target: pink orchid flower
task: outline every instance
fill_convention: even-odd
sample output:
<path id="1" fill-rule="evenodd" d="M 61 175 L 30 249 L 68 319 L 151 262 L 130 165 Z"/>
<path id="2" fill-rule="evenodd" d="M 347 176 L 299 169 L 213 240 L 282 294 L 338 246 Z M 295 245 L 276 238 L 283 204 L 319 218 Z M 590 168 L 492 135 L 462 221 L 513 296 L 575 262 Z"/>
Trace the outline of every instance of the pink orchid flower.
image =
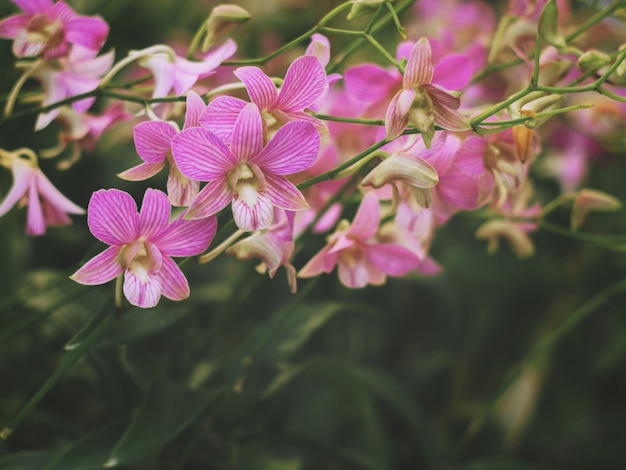
<path id="1" fill-rule="evenodd" d="M 458 110 L 460 106 L 460 99 L 444 88 L 432 83 L 434 71 L 431 48 L 427 38 L 422 38 L 415 43 L 410 52 L 403 77 L 402 88 L 392 99 L 385 114 L 385 127 L 388 137 L 393 138 L 398 136 L 402 133 L 409 123 L 416 127 L 423 135 L 427 144 L 433 138 L 435 124 L 447 130 L 468 130 L 470 127 L 466 119 Z"/>
<path id="2" fill-rule="evenodd" d="M 53 59 L 67 55 L 71 44 L 79 45 L 95 52 L 99 51 L 106 39 L 109 29 L 107 24 L 102 18 L 95 16 L 84 16 L 76 14 L 63 0 L 55 3 L 51 0 L 12 0 L 16 5 L 22 9 L 23 13 L 8 17 L 0 22 L 0 37 L 14 39 L 13 52 L 17 57 L 35 57 L 41 55 L 47 59 Z"/>
<path id="3" fill-rule="evenodd" d="M 289 122 L 279 129 L 272 139 L 265 146 L 262 117 L 257 107 L 251 103 L 242 109 L 234 124 L 230 147 L 214 133 L 204 128 L 191 128 L 183 130 L 173 138 L 172 150 L 175 161 L 182 173 L 189 178 L 209 182 L 196 197 L 189 208 L 186 217 L 194 219 L 206 217 L 217 213 L 231 202 L 235 222 L 240 229 L 250 231 L 266 228 L 272 223 L 273 206 L 292 211 L 307 209 L 308 205 L 300 192 L 285 176 L 304 170 L 312 164 L 319 151 L 321 138 L 312 124 L 302 121 Z"/>
<path id="4" fill-rule="evenodd" d="M 378 197 L 371 191 L 365 195 L 352 223 L 345 220 L 340 223 L 335 233 L 329 237 L 327 245 L 319 252 L 303 267 L 297 276 L 306 278 L 316 276 L 323 272 L 329 273 L 337 266 L 340 281 L 348 288 L 361 288 L 368 284 L 381 285 L 385 282 L 387 275 L 401 276 L 416 268 L 420 260 L 419 256 L 406 247 L 393 243 L 382 243 L 377 239 L 380 217 L 380 211 Z"/>
<path id="5" fill-rule="evenodd" d="M 100 83 L 100 77 L 110 69 L 114 59 L 114 52 L 112 51 L 106 54 L 96 57 L 96 51 L 75 45 L 71 50 L 68 56 L 50 62 L 35 72 L 34 76 L 41 80 L 45 93 L 45 97 L 42 105 L 46 106 L 70 97 L 89 92 L 97 88 Z M 36 130 L 40 130 L 46 127 L 60 113 L 58 108 L 52 111 L 40 114 L 36 124 Z M 79 113 L 87 112 L 96 98 L 87 98 L 72 103 L 72 107 Z"/>
<path id="6" fill-rule="evenodd" d="M 16 203 L 20 202 L 28 206 L 26 230 L 26 234 L 37 236 L 45 234 L 47 226 L 60 226 L 70 224 L 71 220 L 67 214 L 83 214 L 84 210 L 72 202 L 56 189 L 43 173 L 37 163 L 36 155 L 31 151 L 24 149 L 13 152 L 0 151 L 0 164 L 11 169 L 13 176 L 13 185 L 0 205 L 0 216 L 6 214 Z"/>
<path id="7" fill-rule="evenodd" d="M 262 260 L 261 265 L 257 267 L 257 271 L 261 273 L 268 271 L 269 277 L 273 278 L 280 266 L 284 266 L 287 272 L 287 278 L 291 292 L 295 293 L 297 288 L 295 267 L 289 262 L 294 250 L 294 212 L 288 212 L 274 207 L 274 216 L 272 225 L 264 230 L 258 231 L 246 238 L 237 242 L 228 249 L 227 253 L 235 256 L 239 259 L 247 259 L 258 258 Z"/>
<path id="8" fill-rule="evenodd" d="M 259 67 L 247 66 L 236 69 L 234 73 L 244 84 L 252 102 L 257 105 L 266 123 L 266 128 L 274 130 L 288 122 L 296 120 L 307 121 L 319 128 L 324 128 L 324 124 L 304 111 L 307 108 L 320 106 L 319 100 L 326 92 L 328 88 L 328 80 L 323 66 L 317 58 L 311 55 L 298 57 L 289 67 L 279 91 L 270 77 L 265 74 Z M 232 128 L 240 111 L 247 105 L 246 101 L 234 97 L 220 96 L 213 101 L 201 119 L 201 124 L 224 138 Z"/>
<path id="9" fill-rule="evenodd" d="M 175 206 L 189 206 L 199 191 L 199 181 L 188 178 L 181 173 L 172 156 L 171 150 L 173 138 L 180 132 L 177 124 L 172 121 L 147 121 L 138 124 L 133 130 L 135 145 L 138 154 L 144 162 L 119 174 L 120 178 L 131 181 L 137 181 L 144 180 L 157 174 L 168 162 L 169 170 L 167 185 L 167 190 L 170 203 Z M 190 91 L 187 95 L 185 121 L 182 129 L 199 127 L 200 115 L 206 110 L 206 105 L 202 99 L 197 93 Z"/>
<path id="10" fill-rule="evenodd" d="M 205 251 L 215 234 L 217 224 L 214 217 L 196 221 L 186 220 L 181 217 L 170 223 L 170 205 L 167 197 L 163 192 L 153 189 L 146 189 L 140 213 L 136 204 L 128 193 L 114 189 L 96 191 L 92 196 L 88 208 L 88 224 L 91 232 L 97 239 L 111 246 L 90 260 L 71 276 L 74 281 L 87 285 L 102 284 L 124 274 L 123 293 L 131 304 L 143 308 L 149 308 L 157 305 L 162 295 L 172 300 L 183 300 L 189 296 L 190 291 L 187 279 L 171 257 L 193 256 Z"/>

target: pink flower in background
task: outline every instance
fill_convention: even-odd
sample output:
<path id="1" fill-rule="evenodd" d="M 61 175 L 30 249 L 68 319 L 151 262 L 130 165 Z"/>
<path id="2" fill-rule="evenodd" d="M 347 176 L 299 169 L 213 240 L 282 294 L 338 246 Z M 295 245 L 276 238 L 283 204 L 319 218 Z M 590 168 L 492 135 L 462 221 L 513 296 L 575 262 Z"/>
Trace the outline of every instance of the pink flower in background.
<path id="1" fill-rule="evenodd" d="M 130 304 L 144 308 L 156 307 L 162 295 L 172 300 L 183 300 L 189 296 L 189 285 L 183 273 L 171 257 L 182 257 L 200 254 L 207 248 L 215 234 L 217 224 L 214 217 L 196 221 L 179 218 L 170 223 L 170 205 L 167 197 L 163 192 L 153 189 L 146 190 L 139 214 L 136 203 L 128 193 L 115 189 L 96 191 L 91 198 L 88 209 L 88 224 L 91 232 L 97 239 L 111 246 L 90 260 L 71 276 L 74 281 L 87 285 L 103 284 L 124 273 L 123 291 Z"/>
<path id="2" fill-rule="evenodd" d="M 435 124 L 449 130 L 466 130 L 470 128 L 466 119 L 458 110 L 460 106 L 460 99 L 442 87 L 432 83 L 434 71 L 430 44 L 426 38 L 422 38 L 415 43 L 410 52 L 403 77 L 402 88 L 392 99 L 385 114 L 385 127 L 388 136 L 392 138 L 400 135 L 409 123 L 416 127 L 423 135 L 427 145 L 432 138 Z M 469 68 L 457 66 L 457 75 L 469 73 Z"/>
<path id="3" fill-rule="evenodd" d="M 168 162 L 169 170 L 167 185 L 167 190 L 170 203 L 175 206 L 189 206 L 199 191 L 199 182 L 183 175 L 178 168 L 172 156 L 171 150 L 173 137 L 180 132 L 177 124 L 171 121 L 147 121 L 138 124 L 133 130 L 135 145 L 138 154 L 145 162 L 117 175 L 121 178 L 132 181 L 144 180 L 157 174 Z M 206 108 L 205 103 L 197 93 L 191 91 L 187 94 L 185 122 L 183 128 L 199 127 L 199 118 Z"/>
<path id="4" fill-rule="evenodd" d="M 233 40 L 229 39 L 205 55 L 201 61 L 191 61 L 179 56 L 168 46 L 155 46 L 146 50 L 131 52 L 128 57 L 139 56 L 138 64 L 142 67 L 149 69 L 152 73 L 154 78 L 154 88 L 152 98 L 166 97 L 172 89 L 176 95 L 183 95 L 193 87 L 199 79 L 212 75 L 222 62 L 232 56 L 236 51 L 237 46 Z"/>
<path id="5" fill-rule="evenodd" d="M 96 52 L 100 50 L 106 39 L 109 29 L 107 24 L 101 17 L 77 15 L 63 0 L 55 3 L 51 0 L 12 0 L 16 5 L 22 9 L 23 13 L 8 17 L 0 22 L 0 37 L 14 39 L 13 52 L 17 57 L 34 57 L 42 55 L 47 59 L 53 59 L 67 55 L 71 44 L 76 44 Z"/>
<path id="6" fill-rule="evenodd" d="M 72 202 L 53 186 L 38 166 L 35 155 L 28 152 L 19 152 L 13 153 L 4 152 L 0 153 L 0 163 L 4 166 L 10 168 L 13 174 L 13 185 L 0 205 L 0 216 L 4 215 L 18 202 L 28 206 L 26 232 L 27 234 L 36 236 L 45 234 L 47 226 L 60 226 L 70 224 L 71 220 L 68 214 L 83 214 L 84 210 Z"/>
<path id="7" fill-rule="evenodd" d="M 274 207 L 273 224 L 265 230 L 258 231 L 231 246 L 226 252 L 242 259 L 260 258 L 263 262 L 256 269 L 261 273 L 267 271 L 271 279 L 274 277 L 279 267 L 284 266 L 287 272 L 287 277 L 291 292 L 295 293 L 297 288 L 295 267 L 289 262 L 294 250 L 294 212 L 288 212 Z"/>
<path id="8" fill-rule="evenodd" d="M 89 92 L 97 88 L 100 83 L 100 77 L 106 73 L 111 67 L 114 59 L 114 52 L 112 51 L 106 54 L 96 57 L 97 51 L 78 46 L 74 46 L 67 57 L 60 58 L 56 61 L 52 61 L 36 71 L 34 76 L 41 80 L 45 93 L 45 97 L 42 105 L 46 106 L 70 97 Z M 40 114 L 36 124 L 36 130 L 40 130 L 46 127 L 60 113 L 58 108 L 52 111 Z M 72 107 L 79 113 L 87 112 L 96 98 L 86 98 L 72 103 Z"/>
<path id="9" fill-rule="evenodd" d="M 308 55 L 297 58 L 289 67 L 279 91 L 273 81 L 260 68 L 251 66 L 241 67 L 235 70 L 235 74 L 244 84 L 252 102 L 256 104 L 266 122 L 264 127 L 276 129 L 287 122 L 296 120 L 307 121 L 320 128 L 325 127 L 319 120 L 304 112 L 305 109 L 315 105 L 319 106 L 319 99 L 325 94 L 328 87 L 328 82 L 324 68 L 316 57 Z M 201 123 L 227 141 L 228 136 L 240 111 L 247 105 L 246 101 L 232 97 L 222 96 L 213 100 L 206 113 L 202 116 Z"/>
<path id="10" fill-rule="evenodd" d="M 386 281 L 386 275 L 401 276 L 416 268 L 420 261 L 419 256 L 406 247 L 393 243 L 381 243 L 376 237 L 379 226 L 380 212 L 378 197 L 371 191 L 365 195 L 352 223 L 342 221 L 334 234 L 329 237 L 327 245 L 310 260 L 297 275 L 301 277 L 313 277 L 323 273 L 329 273 L 337 266 L 340 281 L 347 287 L 354 288 L 361 288 L 368 284 L 381 285 Z"/>
<path id="11" fill-rule="evenodd" d="M 277 207 L 291 211 L 306 209 L 308 205 L 300 192 L 285 176 L 305 170 L 312 164 L 319 151 L 321 138 L 312 124 L 302 121 L 289 122 L 279 129 L 273 138 L 265 146 L 262 117 L 257 107 L 250 103 L 243 108 L 235 121 L 229 146 L 216 134 L 204 128 L 191 128 L 183 130 L 173 138 L 172 150 L 175 161 L 182 173 L 189 178 L 209 182 L 196 197 L 189 208 L 186 217 L 195 219 L 213 215 L 231 203 L 235 222 L 241 230 L 250 231 L 266 228 L 272 223 L 273 208 Z"/>

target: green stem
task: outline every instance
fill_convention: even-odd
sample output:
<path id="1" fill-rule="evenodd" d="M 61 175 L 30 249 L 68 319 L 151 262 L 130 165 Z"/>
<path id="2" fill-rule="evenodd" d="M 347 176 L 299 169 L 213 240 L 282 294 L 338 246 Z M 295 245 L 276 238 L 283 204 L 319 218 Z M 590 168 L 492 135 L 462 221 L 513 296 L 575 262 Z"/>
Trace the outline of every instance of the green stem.
<path id="1" fill-rule="evenodd" d="M 369 119 L 346 117 L 336 116 L 313 113 L 313 116 L 321 120 L 337 122 L 341 122 L 358 124 L 369 125 L 384 126 L 384 120 L 380 119 Z"/>

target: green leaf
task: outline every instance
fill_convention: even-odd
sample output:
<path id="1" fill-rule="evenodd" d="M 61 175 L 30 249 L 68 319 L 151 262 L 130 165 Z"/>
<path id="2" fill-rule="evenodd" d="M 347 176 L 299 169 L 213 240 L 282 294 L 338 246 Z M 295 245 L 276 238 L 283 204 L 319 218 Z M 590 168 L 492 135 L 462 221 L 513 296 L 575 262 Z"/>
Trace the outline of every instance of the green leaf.
<path id="1" fill-rule="evenodd" d="M 0 459 L 0 470 L 41 470 L 50 460 L 54 454 L 53 452 L 45 451 L 24 451 L 26 452 L 21 452 L 1 458 Z"/>
<path id="2" fill-rule="evenodd" d="M 130 343 L 149 336 L 167 328 L 191 312 L 191 309 L 182 307 L 173 307 L 166 309 L 147 309 L 131 308 L 118 320 L 100 340 L 97 344 L 98 347 L 111 346 L 116 346 Z"/>
<path id="3" fill-rule="evenodd" d="M 158 451 L 197 419 L 209 404 L 215 401 L 221 394 L 220 390 L 205 391 L 199 390 L 193 390 L 179 384 L 167 382 L 152 385 L 147 392 L 123 435 L 117 443 L 104 466 L 113 467 L 140 459 Z"/>
<path id="4" fill-rule="evenodd" d="M 116 422 L 101 428 L 75 441 L 57 453 L 47 466 L 43 467 L 44 470 L 90 470 L 101 469 L 103 464 L 107 459 L 111 449 L 115 444 L 117 440 L 124 430 L 126 422 Z"/>

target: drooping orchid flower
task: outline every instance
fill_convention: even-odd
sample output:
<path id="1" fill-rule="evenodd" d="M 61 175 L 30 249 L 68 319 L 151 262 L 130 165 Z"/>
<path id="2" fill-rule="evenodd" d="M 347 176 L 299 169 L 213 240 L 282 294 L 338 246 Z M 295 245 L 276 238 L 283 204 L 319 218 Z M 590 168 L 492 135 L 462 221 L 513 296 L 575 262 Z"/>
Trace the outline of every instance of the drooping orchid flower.
<path id="1" fill-rule="evenodd" d="M 16 57 L 36 57 L 42 55 L 46 59 L 54 59 L 67 55 L 72 44 L 79 45 L 95 52 L 100 50 L 106 39 L 109 29 L 107 24 L 101 17 L 77 15 L 64 1 L 54 2 L 50 0 L 12 0 L 16 5 L 22 9 L 23 13 L 10 16 L 0 21 L 0 37 L 14 39 L 13 52 Z"/>
<path id="2" fill-rule="evenodd" d="M 71 276 L 74 281 L 87 285 L 103 284 L 124 274 L 123 293 L 131 304 L 143 308 L 155 307 L 162 295 L 172 300 L 183 300 L 189 296 L 190 289 L 186 278 L 172 257 L 194 256 L 206 250 L 216 231 L 216 220 L 213 216 L 202 220 L 185 220 L 182 216 L 170 223 L 170 205 L 167 197 L 163 192 L 153 189 L 146 190 L 140 212 L 138 212 L 136 203 L 128 193 L 115 189 L 95 191 L 88 205 L 88 224 L 93 236 L 111 246 L 90 260 Z"/>
<path id="3" fill-rule="evenodd" d="M 84 210 L 72 202 L 56 189 L 39 168 L 36 155 L 29 149 L 20 149 L 14 152 L 0 151 L 0 165 L 9 168 L 13 174 L 13 185 L 0 205 L 0 216 L 4 215 L 18 202 L 28 206 L 27 215 L 26 233 L 35 236 L 43 235 L 46 231 L 47 226 L 60 226 L 70 224 L 71 220 L 68 214 L 83 214 Z"/>
<path id="4" fill-rule="evenodd" d="M 231 203 L 235 222 L 240 229 L 250 231 L 267 228 L 272 222 L 273 206 L 292 211 L 305 209 L 309 206 L 300 192 L 285 176 L 307 169 L 313 162 L 319 151 L 321 138 L 312 124 L 302 121 L 289 122 L 279 129 L 272 139 L 265 146 L 262 117 L 256 105 L 249 103 L 240 112 L 234 124 L 230 144 L 226 144 L 219 136 L 205 128 L 190 128 L 182 131 L 173 138 L 172 151 L 175 161 L 183 175 L 196 180 L 209 182 L 198 194 L 189 208 L 186 217 L 193 219 L 211 216 Z"/>

